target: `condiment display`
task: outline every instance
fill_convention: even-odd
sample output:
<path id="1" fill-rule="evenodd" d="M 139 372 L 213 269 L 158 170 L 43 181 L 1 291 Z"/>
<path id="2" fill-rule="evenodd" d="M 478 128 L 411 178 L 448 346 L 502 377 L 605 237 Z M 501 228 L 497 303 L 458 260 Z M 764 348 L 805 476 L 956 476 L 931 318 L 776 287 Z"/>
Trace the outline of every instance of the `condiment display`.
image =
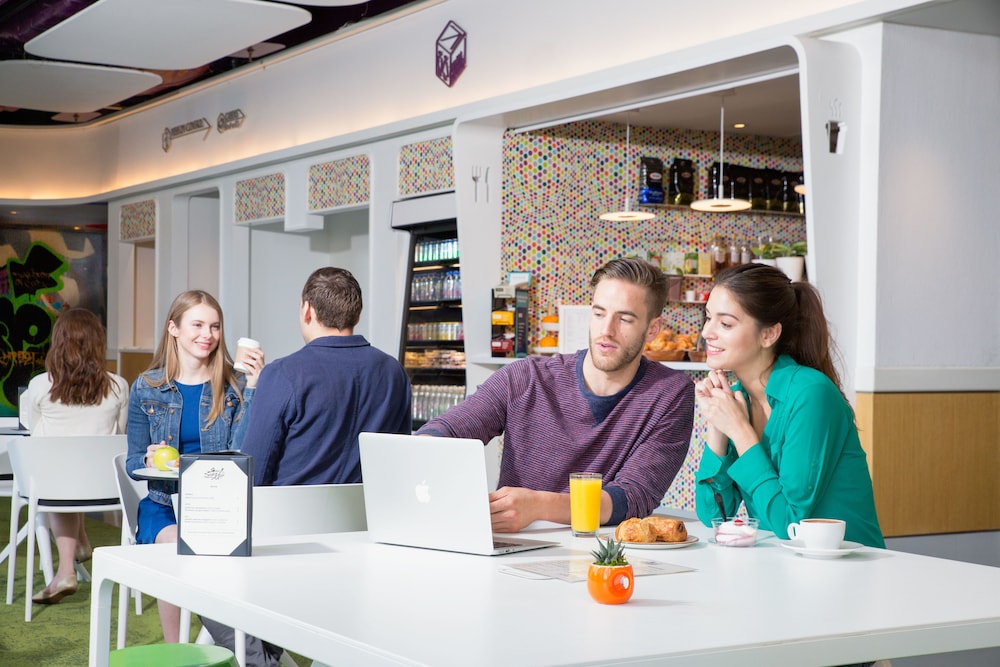
<path id="1" fill-rule="evenodd" d="M 647 204 L 664 204 L 663 169 L 663 162 L 657 157 L 641 157 L 640 176 L 639 203 Z"/>
<path id="2" fill-rule="evenodd" d="M 694 172 L 695 168 L 693 160 L 681 158 L 674 158 L 671 164 L 668 183 L 667 196 L 667 202 L 676 205 L 689 205 L 694 199 L 695 185 L 696 181 Z"/>

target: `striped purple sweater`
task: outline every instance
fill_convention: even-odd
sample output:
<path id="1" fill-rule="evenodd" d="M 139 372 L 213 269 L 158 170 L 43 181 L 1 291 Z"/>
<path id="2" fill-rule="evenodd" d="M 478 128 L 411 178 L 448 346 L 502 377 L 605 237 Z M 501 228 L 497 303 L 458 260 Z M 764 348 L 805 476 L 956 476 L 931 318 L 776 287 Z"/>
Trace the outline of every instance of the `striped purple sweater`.
<path id="1" fill-rule="evenodd" d="M 569 473 L 577 471 L 602 472 L 604 487 L 615 502 L 610 524 L 635 516 L 645 517 L 657 507 L 686 457 L 692 432 L 694 405 L 694 385 L 687 375 L 642 358 L 639 380 L 620 400 L 601 423 L 595 422 L 578 369 L 585 349 L 573 354 L 528 358 L 500 368 L 472 396 L 419 429 L 422 434 L 475 438 L 486 443 L 503 432 L 504 440 L 499 485 L 567 493 Z"/>

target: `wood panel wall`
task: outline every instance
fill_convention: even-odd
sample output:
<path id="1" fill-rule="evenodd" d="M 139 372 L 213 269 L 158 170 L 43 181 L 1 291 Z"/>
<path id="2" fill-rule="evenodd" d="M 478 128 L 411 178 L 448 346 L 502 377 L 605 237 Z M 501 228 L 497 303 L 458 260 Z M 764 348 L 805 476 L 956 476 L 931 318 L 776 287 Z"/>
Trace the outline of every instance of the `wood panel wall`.
<path id="1" fill-rule="evenodd" d="M 974 392 L 970 393 L 858 393 L 856 401 L 857 424 L 872 475 L 877 510 L 885 537 L 963 532 L 1000 529 L 1000 392 Z"/>
<path id="2" fill-rule="evenodd" d="M 131 385 L 140 374 L 149 368 L 153 355 L 151 352 L 134 351 L 119 351 L 120 367 L 118 373 Z"/>

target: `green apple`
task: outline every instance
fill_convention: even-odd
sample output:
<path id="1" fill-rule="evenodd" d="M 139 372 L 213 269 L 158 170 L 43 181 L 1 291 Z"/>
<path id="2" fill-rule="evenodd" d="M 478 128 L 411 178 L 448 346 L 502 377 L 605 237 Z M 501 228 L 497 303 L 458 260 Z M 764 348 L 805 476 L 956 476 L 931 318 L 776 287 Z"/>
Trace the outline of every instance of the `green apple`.
<path id="1" fill-rule="evenodd" d="M 163 471 L 177 471 L 177 465 L 172 462 L 179 460 L 180 453 L 176 448 L 169 446 L 166 446 L 156 449 L 153 456 L 153 463 L 156 468 Z"/>

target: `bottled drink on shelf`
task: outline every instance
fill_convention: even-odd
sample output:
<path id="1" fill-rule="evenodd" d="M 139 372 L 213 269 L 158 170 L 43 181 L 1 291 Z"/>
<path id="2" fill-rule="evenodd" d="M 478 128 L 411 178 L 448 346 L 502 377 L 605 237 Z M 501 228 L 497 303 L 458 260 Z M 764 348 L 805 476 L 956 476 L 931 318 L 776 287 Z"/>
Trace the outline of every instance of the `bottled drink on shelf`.
<path id="1" fill-rule="evenodd" d="M 728 266 L 728 247 L 721 235 L 717 234 L 713 236 L 710 248 L 711 260 L 711 271 L 712 275 L 717 275 Z"/>

